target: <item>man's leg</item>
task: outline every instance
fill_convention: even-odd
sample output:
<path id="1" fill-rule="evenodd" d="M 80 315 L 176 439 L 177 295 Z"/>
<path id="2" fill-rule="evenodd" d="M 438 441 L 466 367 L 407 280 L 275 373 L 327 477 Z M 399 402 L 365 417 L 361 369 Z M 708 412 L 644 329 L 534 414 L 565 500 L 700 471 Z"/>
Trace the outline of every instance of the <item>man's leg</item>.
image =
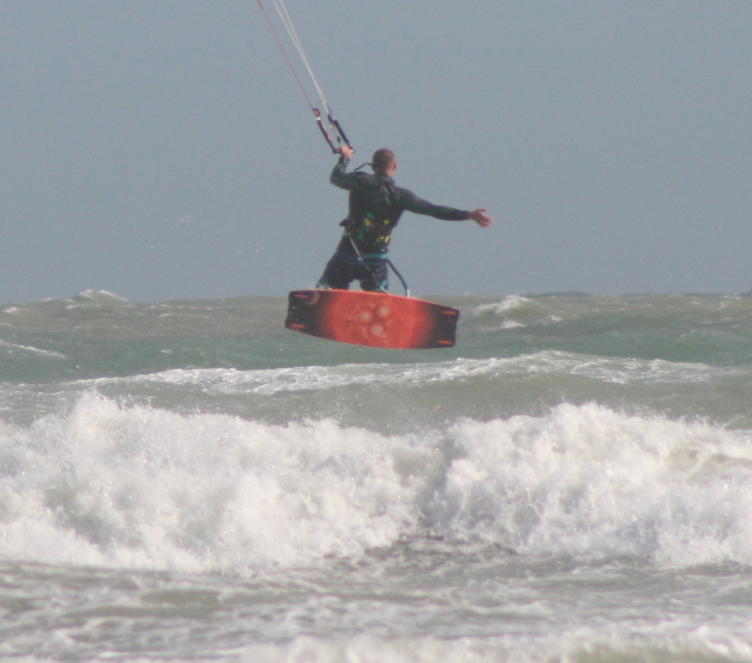
<path id="1" fill-rule="evenodd" d="M 386 291 L 388 287 L 388 265 L 386 260 L 382 255 L 375 256 L 372 255 L 363 257 L 362 270 L 358 277 L 360 282 L 361 288 L 366 291 Z"/>
<path id="2" fill-rule="evenodd" d="M 321 277 L 317 283 L 315 288 L 326 289 L 348 289 L 350 284 L 356 277 L 353 273 L 353 265 L 347 256 L 344 255 L 340 252 L 336 252 L 332 257 L 327 264 L 325 269 Z"/>

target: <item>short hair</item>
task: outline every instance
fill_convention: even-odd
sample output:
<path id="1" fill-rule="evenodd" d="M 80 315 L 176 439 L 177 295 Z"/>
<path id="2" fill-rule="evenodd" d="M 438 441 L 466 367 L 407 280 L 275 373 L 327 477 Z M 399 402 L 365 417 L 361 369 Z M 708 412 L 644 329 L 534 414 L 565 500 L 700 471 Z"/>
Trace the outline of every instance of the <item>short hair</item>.
<path id="1" fill-rule="evenodd" d="M 390 168 L 395 162 L 395 155 L 391 150 L 384 148 L 378 150 L 373 154 L 372 161 L 372 167 L 375 172 L 384 172 Z"/>

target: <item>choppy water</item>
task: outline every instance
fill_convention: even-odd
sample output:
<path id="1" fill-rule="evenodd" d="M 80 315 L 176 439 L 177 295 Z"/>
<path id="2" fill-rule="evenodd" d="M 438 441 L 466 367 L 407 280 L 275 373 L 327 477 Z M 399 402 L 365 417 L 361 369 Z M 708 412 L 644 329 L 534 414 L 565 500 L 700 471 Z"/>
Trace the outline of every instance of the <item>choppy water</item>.
<path id="1" fill-rule="evenodd" d="M 284 297 L 134 304 L 107 293 L 88 292 L 68 300 L 0 306 L 0 658 L 28 660 L 413 661 L 752 661 L 752 298 L 745 296 L 521 296 L 434 298 L 462 310 L 456 348 L 430 351 L 384 351 L 328 342 L 283 330 Z"/>

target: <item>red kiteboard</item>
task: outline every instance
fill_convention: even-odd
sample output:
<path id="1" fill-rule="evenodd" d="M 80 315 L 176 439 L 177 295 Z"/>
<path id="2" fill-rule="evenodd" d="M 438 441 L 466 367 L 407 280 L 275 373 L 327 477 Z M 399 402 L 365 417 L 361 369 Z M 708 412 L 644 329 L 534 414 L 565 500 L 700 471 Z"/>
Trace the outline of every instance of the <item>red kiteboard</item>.
<path id="1" fill-rule="evenodd" d="M 289 293 L 289 305 L 285 325 L 288 329 L 319 337 L 341 342 L 376 347 L 397 349 L 445 348 L 455 345 L 455 334 L 459 311 L 453 308 L 414 298 L 378 292 L 322 289 L 293 291 Z"/>

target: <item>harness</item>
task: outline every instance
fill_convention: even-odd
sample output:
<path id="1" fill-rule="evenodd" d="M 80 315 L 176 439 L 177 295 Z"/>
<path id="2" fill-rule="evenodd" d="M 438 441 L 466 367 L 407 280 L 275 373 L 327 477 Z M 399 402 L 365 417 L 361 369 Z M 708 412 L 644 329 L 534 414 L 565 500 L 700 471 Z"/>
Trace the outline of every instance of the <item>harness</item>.
<path id="1" fill-rule="evenodd" d="M 401 211 L 397 204 L 397 198 L 393 181 L 386 180 L 380 182 L 375 186 L 353 192 L 350 216 L 339 224 L 345 228 L 345 234 L 349 236 L 352 241 L 370 252 L 385 253 L 391 238 L 391 234 L 399 219 Z"/>

